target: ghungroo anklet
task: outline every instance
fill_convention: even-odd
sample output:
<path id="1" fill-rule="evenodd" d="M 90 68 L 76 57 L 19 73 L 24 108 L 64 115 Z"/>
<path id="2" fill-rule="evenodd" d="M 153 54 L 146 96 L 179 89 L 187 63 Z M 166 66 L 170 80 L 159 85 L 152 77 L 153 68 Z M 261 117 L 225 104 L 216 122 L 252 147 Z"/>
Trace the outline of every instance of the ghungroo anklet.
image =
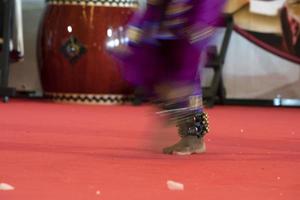
<path id="1" fill-rule="evenodd" d="M 178 120 L 177 125 L 179 129 L 178 132 L 181 137 L 192 136 L 197 136 L 198 138 L 202 137 L 207 133 L 209 132 L 209 125 L 208 116 L 206 113 L 202 112 L 197 112 L 199 113 L 196 113 L 184 118 L 185 119 Z"/>

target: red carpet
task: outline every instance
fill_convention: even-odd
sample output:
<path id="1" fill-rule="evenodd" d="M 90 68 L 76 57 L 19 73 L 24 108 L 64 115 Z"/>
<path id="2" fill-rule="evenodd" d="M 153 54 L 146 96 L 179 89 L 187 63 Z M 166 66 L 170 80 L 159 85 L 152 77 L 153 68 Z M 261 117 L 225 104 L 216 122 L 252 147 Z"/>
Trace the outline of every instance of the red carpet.
<path id="1" fill-rule="evenodd" d="M 202 155 L 196 155 L 184 157 L 164 155 L 160 153 L 161 148 L 176 141 L 177 137 L 175 128 L 163 129 L 156 124 L 160 120 L 155 117 L 153 108 L 149 106 L 134 107 L 128 106 L 98 106 L 55 104 L 44 102 L 38 102 L 15 100 L 5 104 L 0 104 L 0 183 L 7 183 L 15 187 L 13 191 L 0 191 L 0 200 L 91 200 L 95 199 L 116 200 L 126 199 L 135 200 L 155 199 L 222 200 L 228 199 L 233 200 L 275 200 L 279 199 L 296 200 L 300 197 L 300 109 L 241 107 L 217 107 L 207 110 L 211 119 L 211 132 L 207 137 L 208 152 Z M 165 184 L 169 180 L 173 180 L 184 184 L 184 191 L 170 191 Z"/>

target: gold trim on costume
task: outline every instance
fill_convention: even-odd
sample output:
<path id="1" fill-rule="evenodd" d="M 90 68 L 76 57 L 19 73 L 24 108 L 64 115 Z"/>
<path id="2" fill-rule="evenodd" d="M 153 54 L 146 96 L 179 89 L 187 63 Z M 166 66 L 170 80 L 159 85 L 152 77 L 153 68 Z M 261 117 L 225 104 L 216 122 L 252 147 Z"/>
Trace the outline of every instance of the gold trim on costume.
<path id="1" fill-rule="evenodd" d="M 213 35 L 216 29 L 215 27 L 210 26 L 208 27 L 207 27 L 197 31 L 194 31 L 191 29 L 187 31 L 187 35 L 190 40 L 191 43 L 195 43 L 199 41 L 207 38 Z"/>
<path id="2" fill-rule="evenodd" d="M 128 37 L 130 41 L 137 43 L 141 41 L 143 32 L 142 29 L 132 26 L 130 26 L 127 31 L 127 37 Z"/>
<path id="3" fill-rule="evenodd" d="M 198 109 L 196 108 L 201 108 L 203 107 L 203 103 L 202 96 L 198 95 L 193 95 L 195 96 L 190 96 L 189 99 L 189 107 L 191 108 Z"/>
<path id="4" fill-rule="evenodd" d="M 183 5 L 178 5 L 174 4 L 176 5 L 170 5 L 167 10 L 166 13 L 168 15 L 176 15 L 181 14 L 191 9 L 192 7 L 193 9 L 193 6 Z"/>
<path id="5" fill-rule="evenodd" d="M 188 20 L 185 18 L 178 18 L 174 19 L 168 20 L 164 22 L 164 25 L 169 27 L 176 26 L 186 23 Z"/>

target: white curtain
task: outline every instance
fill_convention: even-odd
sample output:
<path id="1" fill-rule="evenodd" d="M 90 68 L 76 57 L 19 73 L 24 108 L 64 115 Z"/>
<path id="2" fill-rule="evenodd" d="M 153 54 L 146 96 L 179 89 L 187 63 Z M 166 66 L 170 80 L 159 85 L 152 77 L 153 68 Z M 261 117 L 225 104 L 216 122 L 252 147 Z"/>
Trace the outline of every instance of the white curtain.
<path id="1" fill-rule="evenodd" d="M 300 99 L 300 65 L 289 61 L 272 54 L 250 42 L 238 34 L 234 32 L 231 39 L 229 47 L 223 72 L 224 76 L 225 86 L 227 90 L 227 98 L 243 98 L 266 99 L 272 99 L 278 95 L 279 95 L 285 98 L 295 98 Z M 221 34 L 218 40 L 219 45 L 222 39 L 222 35 Z"/>

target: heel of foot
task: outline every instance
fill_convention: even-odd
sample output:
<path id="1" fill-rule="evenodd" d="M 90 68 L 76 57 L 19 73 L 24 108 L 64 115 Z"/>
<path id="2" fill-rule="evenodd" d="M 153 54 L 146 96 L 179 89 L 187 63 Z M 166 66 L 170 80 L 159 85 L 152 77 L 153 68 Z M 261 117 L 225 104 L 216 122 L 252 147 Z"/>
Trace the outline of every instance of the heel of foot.
<path id="1" fill-rule="evenodd" d="M 207 152 L 206 151 L 206 144 L 203 142 L 202 146 L 201 144 L 200 147 L 197 149 L 196 149 L 195 153 L 199 154 Z"/>

